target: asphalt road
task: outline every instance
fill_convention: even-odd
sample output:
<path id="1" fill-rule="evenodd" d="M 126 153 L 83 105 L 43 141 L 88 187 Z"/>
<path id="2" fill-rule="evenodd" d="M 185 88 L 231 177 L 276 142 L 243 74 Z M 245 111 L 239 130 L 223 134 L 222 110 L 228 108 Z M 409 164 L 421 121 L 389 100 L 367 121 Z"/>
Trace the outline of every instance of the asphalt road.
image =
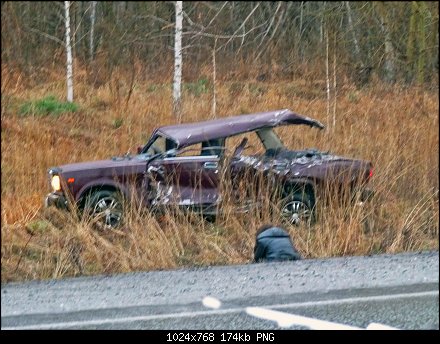
<path id="1" fill-rule="evenodd" d="M 276 322 L 257 318 L 246 313 L 246 308 L 257 306 L 282 312 L 364 328 L 373 322 L 404 329 L 439 329 L 439 252 L 430 252 L 326 259 L 322 260 L 313 259 L 292 262 L 223 266 L 123 274 L 117 275 L 5 284 L 1 286 L 1 329 L 126 329 L 209 330 L 222 329 L 237 330 L 248 329 L 271 330 L 280 328 Z M 206 308 L 201 301 L 206 296 L 211 296 L 223 301 L 219 309 Z M 306 327 L 292 325 L 291 330 Z"/>

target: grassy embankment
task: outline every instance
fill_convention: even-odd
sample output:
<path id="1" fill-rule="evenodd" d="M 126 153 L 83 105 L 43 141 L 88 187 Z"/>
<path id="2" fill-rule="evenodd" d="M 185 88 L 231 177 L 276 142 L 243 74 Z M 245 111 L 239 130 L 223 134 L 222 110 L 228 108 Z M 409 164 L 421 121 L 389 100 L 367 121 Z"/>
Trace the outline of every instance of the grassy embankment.
<path id="1" fill-rule="evenodd" d="M 64 99 L 65 83 L 61 72 L 56 76 L 48 76 L 48 82 L 36 85 L 26 84 L 20 78 L 6 73 L 4 68 L 2 78 L 2 126 L 1 203 L 2 281 L 38 279 L 155 269 L 166 269 L 182 266 L 248 263 L 252 257 L 255 231 L 263 222 L 276 219 L 269 214 L 236 216 L 229 213 L 212 224 L 193 216 L 166 216 L 160 219 L 132 209 L 123 230 L 110 234 L 93 230 L 88 223 L 53 209 L 42 209 L 42 201 L 48 190 L 46 172 L 48 167 L 60 164 L 105 158 L 135 150 L 138 145 L 143 144 L 156 126 L 175 123 L 171 110 L 171 86 L 166 84 L 136 81 L 131 86 L 123 74 L 114 76 L 113 82 L 92 89 L 79 74 L 75 87 L 76 111 L 58 114 L 38 115 L 23 103 L 52 95 L 58 99 Z M 314 148 L 372 161 L 375 167 L 372 185 L 376 192 L 372 201 L 363 207 L 321 209 L 318 223 L 312 229 L 288 227 L 302 256 L 308 258 L 438 249 L 439 113 L 438 92 L 411 87 L 388 86 L 375 82 L 361 90 L 341 81 L 337 94 L 336 128 L 325 133 L 303 127 L 305 132 L 295 129 L 295 137 L 283 130 L 285 144 L 297 148 Z M 287 108 L 327 123 L 327 104 L 325 83 L 300 80 L 257 82 L 253 80 L 219 81 L 217 85 L 218 116 Z M 212 95 L 209 83 L 199 80 L 184 87 L 184 121 L 203 120 L 210 116 Z"/>

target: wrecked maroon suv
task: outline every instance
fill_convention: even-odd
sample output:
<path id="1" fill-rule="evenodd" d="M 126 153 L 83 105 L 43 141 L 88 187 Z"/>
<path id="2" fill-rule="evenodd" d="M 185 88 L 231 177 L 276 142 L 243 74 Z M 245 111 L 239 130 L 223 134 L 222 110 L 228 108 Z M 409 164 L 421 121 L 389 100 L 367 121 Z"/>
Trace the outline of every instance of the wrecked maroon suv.
<path id="1" fill-rule="evenodd" d="M 248 177 L 260 175 L 273 182 L 280 200 L 280 210 L 283 217 L 293 225 L 313 218 L 318 194 L 325 185 L 335 186 L 335 190 L 344 188 L 364 199 L 368 193 L 366 186 L 372 175 L 372 164 L 366 161 L 349 159 L 312 149 L 297 151 L 286 148 L 275 131 L 281 126 L 304 125 L 320 129 L 325 128 L 320 122 L 294 113 L 288 109 L 276 111 L 236 116 L 194 123 L 159 127 L 153 133 L 146 145 L 139 148 L 137 155 L 118 157 L 107 160 L 69 164 L 49 169 L 48 174 L 53 191 L 46 197 L 45 206 L 55 205 L 60 208 L 70 209 L 69 205 L 75 204 L 79 210 L 88 214 L 99 223 L 110 228 L 119 226 L 124 218 L 123 199 L 151 208 L 158 209 L 171 206 L 198 211 L 206 215 L 218 215 L 225 188 L 220 185 L 227 179 L 231 181 L 232 193 L 237 192 L 241 203 L 237 205 L 237 211 L 251 211 L 244 205 L 243 195 L 252 194 L 242 191 L 243 183 L 258 192 L 257 183 Z"/>

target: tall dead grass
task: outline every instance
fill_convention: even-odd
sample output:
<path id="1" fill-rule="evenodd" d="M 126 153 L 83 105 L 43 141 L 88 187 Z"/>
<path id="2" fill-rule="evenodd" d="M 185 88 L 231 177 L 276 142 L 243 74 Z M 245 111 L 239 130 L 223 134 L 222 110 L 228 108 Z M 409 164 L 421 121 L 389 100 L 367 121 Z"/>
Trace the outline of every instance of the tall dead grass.
<path id="1" fill-rule="evenodd" d="M 9 75 L 7 68 L 2 68 L 2 134 L 1 197 L 2 281 L 52 278 L 200 265 L 247 263 L 251 262 L 256 229 L 266 222 L 280 222 L 275 212 L 255 212 L 235 216 L 231 207 L 225 204 L 223 215 L 212 224 L 195 215 L 171 212 L 158 216 L 129 205 L 125 225 L 121 230 L 109 233 L 95 229 L 90 222 L 54 209 L 43 209 L 43 199 L 48 190 L 46 171 L 51 166 L 88 160 L 102 159 L 135 151 L 137 146 L 145 143 L 154 127 L 173 123 L 170 84 L 136 80 L 132 81 L 122 72 L 114 73 L 112 81 L 93 89 L 86 81 L 86 75 L 79 73 L 75 85 L 75 98 L 81 109 L 78 113 L 57 117 L 18 116 L 18 108 L 23 102 L 52 94 L 60 99 L 64 98 L 64 79 L 53 74 L 50 82 L 30 88 L 24 86 L 20 75 Z M 318 221 L 315 226 L 287 227 L 302 255 L 307 258 L 438 249 L 439 129 L 438 92 L 414 87 L 389 86 L 376 82 L 362 90 L 342 81 L 339 86 L 335 128 L 328 128 L 326 133 L 303 127 L 277 129 L 286 145 L 295 149 L 313 148 L 372 161 L 375 172 L 370 185 L 376 192 L 372 200 L 361 207 L 343 207 L 333 204 L 318 209 Z M 258 82 L 238 79 L 234 81 L 220 81 L 216 86 L 218 116 L 288 108 L 326 123 L 326 98 L 324 82 L 303 80 Z M 211 90 L 199 92 L 184 88 L 183 115 L 184 121 L 202 120 L 211 117 Z"/>

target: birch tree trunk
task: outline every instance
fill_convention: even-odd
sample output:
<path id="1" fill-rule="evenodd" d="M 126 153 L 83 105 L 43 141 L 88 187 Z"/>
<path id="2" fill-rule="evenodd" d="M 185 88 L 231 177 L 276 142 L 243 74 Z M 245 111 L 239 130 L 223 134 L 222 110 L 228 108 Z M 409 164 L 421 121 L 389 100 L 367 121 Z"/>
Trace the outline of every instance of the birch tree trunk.
<path id="1" fill-rule="evenodd" d="M 335 129 L 336 123 L 336 119 L 337 99 L 337 83 L 336 64 L 336 53 L 337 49 L 336 42 L 336 34 L 334 38 L 333 58 L 333 90 L 334 94 L 333 111 L 333 119 L 332 128 L 333 132 Z"/>
<path id="2" fill-rule="evenodd" d="M 66 69 L 67 73 L 67 102 L 73 102 L 73 74 L 72 61 L 73 63 L 72 54 L 72 50 L 70 38 L 70 15 L 69 11 L 70 7 L 70 1 L 64 1 L 65 9 L 65 35 L 66 41 L 65 43 L 67 59 Z"/>
<path id="3" fill-rule="evenodd" d="M 326 2 L 324 1 L 322 5 L 322 9 L 320 11 L 320 43 L 323 43 L 324 35 L 324 28 L 323 30 L 324 22 L 324 16 L 326 8 Z"/>
<path id="4" fill-rule="evenodd" d="M 90 61 L 93 61 L 94 57 L 94 30 L 96 18 L 96 7 L 97 1 L 91 1 L 91 9 L 90 20 L 91 24 L 90 29 L 90 38 L 89 42 L 90 46 L 89 48 L 90 56 Z"/>
<path id="5" fill-rule="evenodd" d="M 216 118 L 216 54 L 217 38 L 216 38 L 214 43 L 214 47 L 212 53 L 213 74 L 213 91 L 212 110 L 212 117 L 215 118 Z"/>
<path id="6" fill-rule="evenodd" d="M 328 30 L 326 26 L 325 30 L 326 48 L 326 81 L 327 101 L 327 125 L 330 126 L 330 86 L 329 67 L 329 43 Z"/>
<path id="7" fill-rule="evenodd" d="M 175 44 L 175 63 L 174 68 L 173 91 L 173 110 L 174 114 L 180 122 L 181 118 L 181 88 L 182 66 L 182 32 L 183 12 L 183 8 L 182 1 L 176 1 L 175 9 L 176 13 Z"/>

